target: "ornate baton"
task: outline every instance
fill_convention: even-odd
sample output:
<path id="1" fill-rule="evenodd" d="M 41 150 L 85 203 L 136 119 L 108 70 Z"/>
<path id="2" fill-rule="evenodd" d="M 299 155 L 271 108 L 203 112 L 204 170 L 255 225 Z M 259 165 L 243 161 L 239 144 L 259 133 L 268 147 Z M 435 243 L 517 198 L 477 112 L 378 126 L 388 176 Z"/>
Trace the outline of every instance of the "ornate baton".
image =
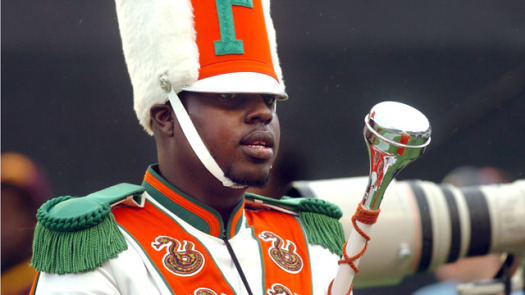
<path id="1" fill-rule="evenodd" d="M 358 271 L 357 266 L 361 256 L 365 253 L 371 227 L 375 222 L 380 211 L 379 207 L 385 191 L 391 181 L 402 169 L 422 155 L 426 147 L 430 142 L 431 127 L 428 120 L 421 112 L 410 106 L 397 102 L 386 101 L 375 105 L 365 118 L 364 136 L 369 153 L 370 161 L 370 171 L 368 184 L 363 198 L 352 218 L 353 226 L 343 250 L 344 258 L 339 263 L 340 265 L 336 276 L 330 287 L 329 294 L 335 295 L 350 294 L 352 289 L 352 283 L 354 276 Z"/>

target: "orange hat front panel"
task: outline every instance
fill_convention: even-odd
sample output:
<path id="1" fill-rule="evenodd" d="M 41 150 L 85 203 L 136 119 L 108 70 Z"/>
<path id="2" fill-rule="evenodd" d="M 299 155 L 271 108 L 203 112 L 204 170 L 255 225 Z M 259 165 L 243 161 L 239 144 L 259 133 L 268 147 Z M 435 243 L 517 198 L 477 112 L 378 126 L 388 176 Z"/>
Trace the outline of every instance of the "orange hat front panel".
<path id="1" fill-rule="evenodd" d="M 278 80 L 273 66 L 262 4 L 260 0 L 193 0 L 193 4 L 196 35 L 196 40 L 199 50 L 199 59 L 200 63 L 199 80 L 222 74 L 238 72 L 255 72 L 269 75 Z"/>

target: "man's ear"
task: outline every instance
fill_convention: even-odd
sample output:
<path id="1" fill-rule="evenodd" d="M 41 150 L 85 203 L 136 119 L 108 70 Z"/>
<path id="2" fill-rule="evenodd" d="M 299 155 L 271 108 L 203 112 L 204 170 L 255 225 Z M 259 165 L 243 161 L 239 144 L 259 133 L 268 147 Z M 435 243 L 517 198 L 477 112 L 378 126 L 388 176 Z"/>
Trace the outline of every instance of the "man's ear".
<path id="1" fill-rule="evenodd" d="M 170 104 L 169 103 L 165 104 L 157 104 L 152 106 L 150 110 L 151 124 L 154 132 L 160 132 L 168 136 L 173 136 L 174 132 L 174 114 Z"/>

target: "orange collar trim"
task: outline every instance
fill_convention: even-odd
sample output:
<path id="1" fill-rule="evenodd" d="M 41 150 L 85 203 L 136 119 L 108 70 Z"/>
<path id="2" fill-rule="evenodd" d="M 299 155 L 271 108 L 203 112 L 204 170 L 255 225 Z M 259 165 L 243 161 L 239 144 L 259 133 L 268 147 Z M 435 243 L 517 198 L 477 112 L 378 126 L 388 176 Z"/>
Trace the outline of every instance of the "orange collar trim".
<path id="1" fill-rule="evenodd" d="M 148 169 L 145 175 L 143 185 L 150 196 L 168 210 L 176 215 L 181 217 L 193 226 L 201 231 L 221 239 L 225 233 L 230 238 L 234 236 L 238 233 L 244 220 L 244 200 L 237 205 L 234 209 L 229 221 L 224 225 L 222 218 L 216 210 L 194 198 L 187 195 L 180 191 L 169 183 L 156 171 L 157 166 L 152 165 Z"/>

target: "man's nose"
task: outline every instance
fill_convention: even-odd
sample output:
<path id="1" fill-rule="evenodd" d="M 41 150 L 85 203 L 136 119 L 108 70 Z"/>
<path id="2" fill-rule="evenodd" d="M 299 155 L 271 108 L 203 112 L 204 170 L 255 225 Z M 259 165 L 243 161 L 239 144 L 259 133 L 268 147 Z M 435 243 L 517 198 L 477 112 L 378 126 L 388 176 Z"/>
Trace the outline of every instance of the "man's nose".
<path id="1" fill-rule="evenodd" d="M 258 97 L 253 99 L 252 103 L 250 104 L 250 108 L 245 120 L 249 123 L 262 122 L 265 124 L 269 124 L 272 120 L 274 115 L 274 103 L 269 105 L 263 97 Z"/>

